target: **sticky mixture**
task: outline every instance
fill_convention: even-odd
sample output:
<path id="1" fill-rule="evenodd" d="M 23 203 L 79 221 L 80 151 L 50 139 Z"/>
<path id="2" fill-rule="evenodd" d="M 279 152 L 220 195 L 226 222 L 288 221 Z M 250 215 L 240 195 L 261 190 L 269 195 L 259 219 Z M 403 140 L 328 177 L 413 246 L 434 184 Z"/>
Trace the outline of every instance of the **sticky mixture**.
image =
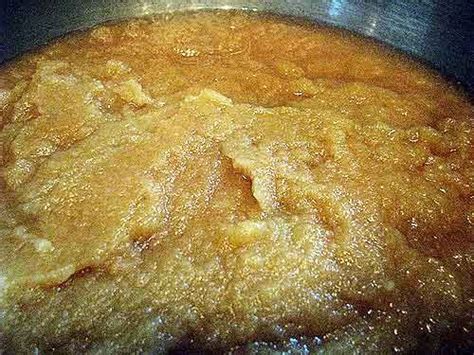
<path id="1" fill-rule="evenodd" d="M 474 213 L 473 196 L 473 107 L 469 100 L 434 73 L 416 63 L 364 39 L 336 30 L 236 12 L 210 12 L 161 16 L 107 25 L 66 37 L 0 68 L 0 205 L 0 348 L 9 352 L 105 352 L 234 351 L 238 353 L 283 350 L 302 352 L 321 351 L 405 352 L 467 345 L 473 328 Z"/>

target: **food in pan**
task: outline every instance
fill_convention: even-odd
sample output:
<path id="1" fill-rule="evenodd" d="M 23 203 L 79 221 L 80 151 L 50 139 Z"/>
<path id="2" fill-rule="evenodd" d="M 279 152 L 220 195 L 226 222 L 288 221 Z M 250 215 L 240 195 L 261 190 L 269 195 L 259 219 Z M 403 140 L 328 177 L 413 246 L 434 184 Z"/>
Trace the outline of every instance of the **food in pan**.
<path id="1" fill-rule="evenodd" d="M 0 70 L 1 183 L 0 188 L 0 344 L 8 352 L 217 351 L 255 352 L 264 350 L 339 351 L 358 349 L 367 352 L 428 350 L 469 341 L 473 307 L 473 130 L 474 109 L 468 98 L 438 75 L 414 61 L 370 41 L 339 30 L 236 12 L 200 12 L 162 16 L 103 25 L 85 32 L 73 34 L 4 65 Z"/>

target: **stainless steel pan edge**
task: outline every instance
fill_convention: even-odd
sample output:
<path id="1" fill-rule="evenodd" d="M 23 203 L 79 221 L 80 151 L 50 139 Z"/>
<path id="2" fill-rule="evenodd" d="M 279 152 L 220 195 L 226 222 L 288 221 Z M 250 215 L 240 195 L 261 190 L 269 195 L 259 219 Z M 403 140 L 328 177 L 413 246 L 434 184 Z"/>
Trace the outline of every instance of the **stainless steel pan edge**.
<path id="1" fill-rule="evenodd" d="M 0 20 L 0 63 L 71 31 L 90 27 L 102 22 L 130 17 L 137 17 L 161 12 L 191 9 L 212 9 L 219 8 L 255 10 L 300 17 L 341 27 L 379 40 L 423 60 L 449 77 L 461 83 L 472 94 L 474 90 L 474 1 L 470 0 L 304 0 L 249 0 L 138 0 L 87 0 L 83 1 L 71 0 L 0 0 L 1 5 Z"/>

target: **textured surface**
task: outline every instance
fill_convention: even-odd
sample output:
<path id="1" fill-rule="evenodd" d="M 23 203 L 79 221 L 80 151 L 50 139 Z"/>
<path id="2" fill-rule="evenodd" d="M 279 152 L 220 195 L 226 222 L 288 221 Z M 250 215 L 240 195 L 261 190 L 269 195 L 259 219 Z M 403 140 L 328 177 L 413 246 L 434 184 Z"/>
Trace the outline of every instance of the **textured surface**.
<path id="1" fill-rule="evenodd" d="M 54 0 L 46 2 L 37 0 L 24 0 L 20 1 L 6 0 L 0 22 L 0 61 L 45 43 L 53 38 L 63 35 L 73 30 L 82 29 L 107 21 L 171 11 L 208 8 L 228 8 L 264 11 L 285 15 L 303 17 L 313 21 L 327 23 L 348 29 L 380 40 L 426 61 L 450 77 L 461 82 L 472 93 L 474 89 L 474 76 L 472 34 L 474 30 L 474 2 L 467 0 L 406 0 L 402 1 L 382 0 L 297 0 L 148 0 L 84 0 L 79 4 L 73 0 Z"/>
<path id="2" fill-rule="evenodd" d="M 322 350 L 360 349 L 374 352 L 436 347 L 456 333 L 458 346 L 472 328 L 473 212 L 472 105 L 439 77 L 410 61 L 349 34 L 234 13 L 200 14 L 136 21 L 104 27 L 57 42 L 0 70 L 2 186 L 0 223 L 1 343 L 9 351 L 55 350 L 64 351 L 223 349 L 253 344 L 248 350 L 272 346 Z"/>

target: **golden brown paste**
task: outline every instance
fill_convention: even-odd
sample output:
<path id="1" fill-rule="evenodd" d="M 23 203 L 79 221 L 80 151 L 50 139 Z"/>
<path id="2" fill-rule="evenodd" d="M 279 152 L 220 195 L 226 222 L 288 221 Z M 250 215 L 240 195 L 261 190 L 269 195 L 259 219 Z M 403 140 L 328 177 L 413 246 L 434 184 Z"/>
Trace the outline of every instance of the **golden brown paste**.
<path id="1" fill-rule="evenodd" d="M 9 352 L 37 351 L 86 352 L 201 350 L 271 351 L 279 348 L 303 352 L 357 350 L 375 352 L 435 349 L 456 336 L 457 347 L 472 332 L 474 232 L 473 181 L 473 107 L 470 101 L 438 76 L 406 58 L 345 32 L 234 12 L 214 12 L 162 16 L 107 25 L 67 37 L 0 68 L 1 207 L 0 212 L 0 347 Z"/>

